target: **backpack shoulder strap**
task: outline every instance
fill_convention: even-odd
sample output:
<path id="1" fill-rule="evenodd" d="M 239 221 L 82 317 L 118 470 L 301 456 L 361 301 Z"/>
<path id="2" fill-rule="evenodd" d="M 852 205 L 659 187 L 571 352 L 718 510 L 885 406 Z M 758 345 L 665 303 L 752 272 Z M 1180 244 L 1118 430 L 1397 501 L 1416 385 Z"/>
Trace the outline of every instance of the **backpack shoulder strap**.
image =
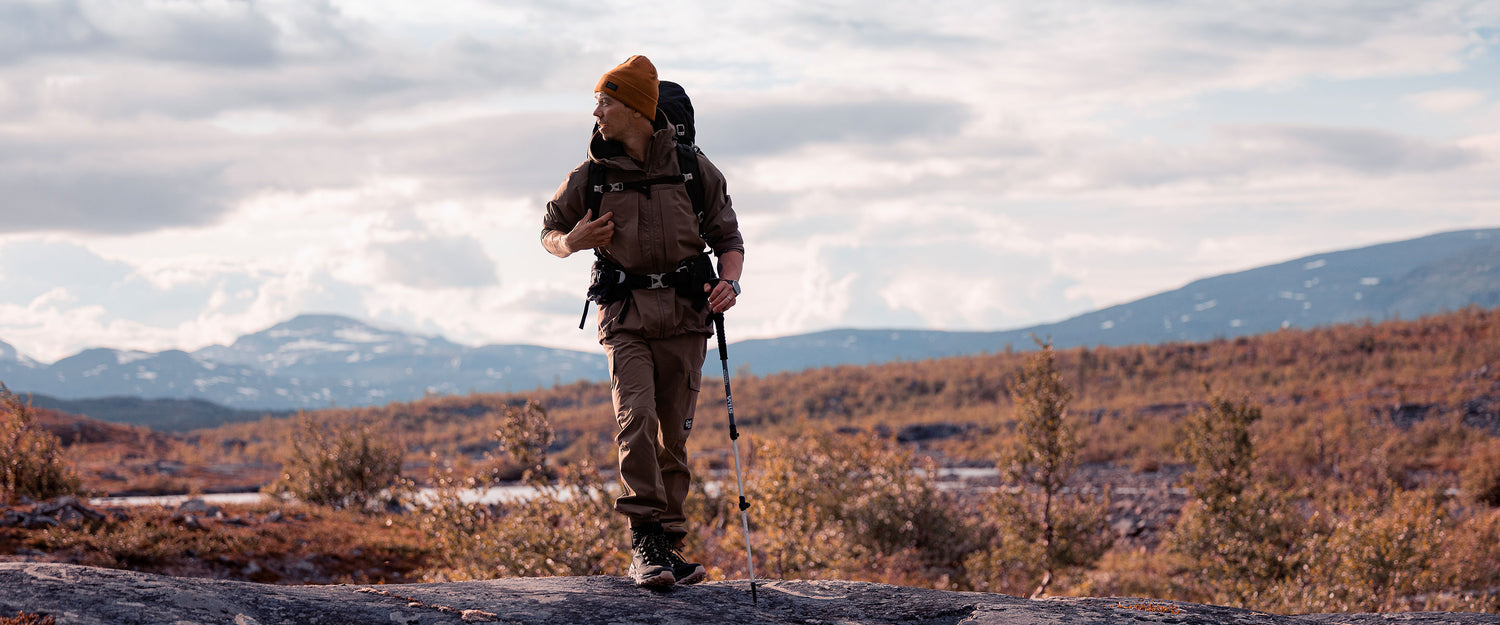
<path id="1" fill-rule="evenodd" d="M 684 178 L 684 184 L 689 195 L 698 220 L 700 237 L 706 241 L 704 226 L 706 206 L 705 190 L 697 156 L 699 152 L 695 146 L 679 143 L 677 147 L 677 155 L 679 168 Z"/>
<path id="2" fill-rule="evenodd" d="M 588 174 L 585 190 L 585 210 L 592 213 L 594 218 L 598 217 L 599 210 L 602 203 L 603 192 L 601 188 L 605 183 L 605 168 L 591 160 L 587 162 Z"/>

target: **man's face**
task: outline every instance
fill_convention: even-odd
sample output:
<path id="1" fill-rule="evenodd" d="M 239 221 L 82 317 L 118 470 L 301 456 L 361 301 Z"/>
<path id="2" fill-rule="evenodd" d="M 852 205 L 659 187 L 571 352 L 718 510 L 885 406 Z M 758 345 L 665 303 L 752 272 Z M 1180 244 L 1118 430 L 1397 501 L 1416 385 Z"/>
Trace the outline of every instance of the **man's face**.
<path id="1" fill-rule="evenodd" d="M 596 107 L 592 115 L 598 120 L 601 132 L 606 139 L 617 140 L 624 136 L 629 123 L 633 117 L 634 111 L 616 99 L 606 94 L 596 92 Z"/>

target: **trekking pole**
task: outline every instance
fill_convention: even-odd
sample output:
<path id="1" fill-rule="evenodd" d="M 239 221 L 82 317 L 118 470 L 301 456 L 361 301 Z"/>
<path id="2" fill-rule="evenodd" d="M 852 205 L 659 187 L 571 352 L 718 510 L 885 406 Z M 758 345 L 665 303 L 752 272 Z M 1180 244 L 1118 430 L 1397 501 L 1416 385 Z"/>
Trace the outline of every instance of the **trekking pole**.
<path id="1" fill-rule="evenodd" d="M 740 510 L 745 539 L 750 586 L 752 593 L 752 603 L 758 603 L 753 558 L 751 547 L 747 511 L 750 506 L 745 497 L 740 457 L 737 442 L 739 435 L 735 422 L 727 355 L 727 349 L 724 331 L 724 313 L 714 313 L 713 318 L 716 326 L 719 354 L 723 371 L 723 377 L 728 415 L 730 436 L 732 443 L 739 497 L 738 504 Z"/>

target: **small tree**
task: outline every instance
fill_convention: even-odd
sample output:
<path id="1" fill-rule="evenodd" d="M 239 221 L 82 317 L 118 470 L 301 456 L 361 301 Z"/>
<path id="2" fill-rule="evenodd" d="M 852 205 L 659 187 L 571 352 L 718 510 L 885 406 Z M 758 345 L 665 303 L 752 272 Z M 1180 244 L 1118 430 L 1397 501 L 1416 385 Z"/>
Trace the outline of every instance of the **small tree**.
<path id="1" fill-rule="evenodd" d="M 1016 501 L 998 501 L 993 504 L 1002 527 L 1000 547 L 970 558 L 973 567 L 990 571 L 990 578 L 1019 562 L 1040 562 L 1042 579 L 1030 595 L 1034 598 L 1042 596 L 1061 570 L 1085 568 L 1100 558 L 1113 541 L 1107 530 L 1107 505 L 1085 497 L 1069 487 L 1077 467 L 1077 454 L 1080 444 L 1066 411 L 1072 395 L 1060 377 L 1051 343 L 1037 340 L 1039 351 L 1029 356 L 1009 390 L 1018 414 L 1015 440 L 1001 455 L 1001 464 L 1010 479 L 1024 486 Z"/>
<path id="2" fill-rule="evenodd" d="M 1192 415 L 1186 422 L 1182 438 L 1182 453 L 1195 469 L 1185 478 L 1192 498 L 1167 539 L 1168 548 L 1186 556 L 1195 564 L 1193 582 L 1207 598 L 1240 604 L 1268 593 L 1294 573 L 1297 567 L 1294 559 L 1301 534 L 1301 519 L 1284 495 L 1271 491 L 1253 479 L 1254 447 L 1249 428 L 1262 417 L 1260 409 L 1246 401 L 1237 402 L 1216 394 L 1205 384 L 1205 390 L 1210 396 L 1209 406 Z"/>
<path id="3" fill-rule="evenodd" d="M 384 496 L 387 503 L 397 501 L 413 489 L 412 483 L 401 476 L 403 450 L 401 446 L 383 439 L 368 424 L 328 425 L 316 423 L 305 414 L 299 414 L 291 442 L 291 456 L 284 462 L 282 476 L 270 489 L 277 494 L 289 494 L 303 501 L 339 509 L 349 507 L 362 509 Z"/>
<path id="4" fill-rule="evenodd" d="M 31 408 L 0 382 L 0 502 L 13 502 L 24 496 L 35 499 L 48 499 L 62 495 L 77 494 L 80 489 L 80 480 L 62 458 L 61 443 L 55 435 L 35 427 Z"/>

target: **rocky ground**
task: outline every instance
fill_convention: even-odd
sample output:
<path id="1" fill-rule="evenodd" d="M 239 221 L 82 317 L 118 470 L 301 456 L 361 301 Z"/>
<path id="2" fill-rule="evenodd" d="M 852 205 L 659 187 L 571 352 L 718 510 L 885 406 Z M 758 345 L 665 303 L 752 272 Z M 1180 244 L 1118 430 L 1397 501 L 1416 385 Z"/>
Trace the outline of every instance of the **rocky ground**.
<path id="1" fill-rule="evenodd" d="M 1004 595 L 949 592 L 858 582 L 826 581 L 762 581 L 754 602 L 746 581 L 713 582 L 661 592 L 641 590 L 619 577 L 522 578 L 469 582 L 397 585 L 276 586 L 241 582 L 171 577 L 53 563 L 0 563 L 0 617 L 24 612 L 55 617 L 59 623 L 86 625 L 229 623 L 237 625 L 368 623 L 425 624 L 483 622 L 517 625 L 565 623 L 611 625 L 790 624 L 1051 625 L 1095 625 L 1129 623 L 1283 625 L 1369 625 L 1393 623 L 1470 625 L 1500 623 L 1500 616 L 1458 613 L 1364 614 L 1285 616 L 1206 605 L 1139 599 L 1105 598 L 1069 598 L 1034 601 Z"/>

